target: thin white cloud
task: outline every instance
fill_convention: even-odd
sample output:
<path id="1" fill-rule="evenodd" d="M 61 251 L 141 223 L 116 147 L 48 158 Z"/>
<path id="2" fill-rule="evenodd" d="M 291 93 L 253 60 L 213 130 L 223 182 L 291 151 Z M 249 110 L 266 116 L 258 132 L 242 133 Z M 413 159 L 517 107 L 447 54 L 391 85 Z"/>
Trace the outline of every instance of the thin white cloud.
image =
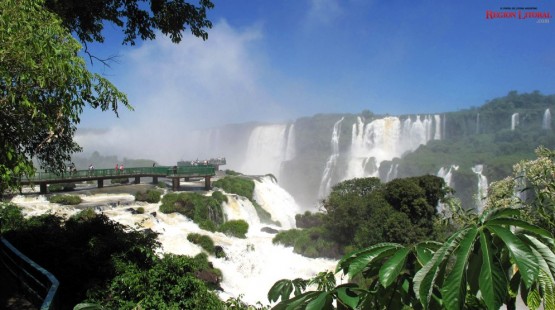
<path id="1" fill-rule="evenodd" d="M 234 29 L 225 21 L 219 21 L 211 30 L 207 42 L 191 36 L 186 38 L 179 44 L 174 44 L 162 35 L 156 40 L 146 42 L 122 56 L 121 72 L 114 78 L 114 83 L 127 93 L 131 103 L 135 107 L 135 111 L 122 113 L 121 119 L 114 120 L 113 116 L 105 114 L 99 117 L 97 121 L 86 121 L 86 125 L 95 124 L 96 127 L 109 127 L 109 132 L 95 132 L 79 130 L 76 139 L 89 152 L 97 150 L 103 154 L 111 154 L 136 158 L 151 158 L 155 160 L 173 162 L 183 154 L 176 154 L 177 150 L 183 149 L 184 136 L 195 129 L 217 126 L 222 124 L 250 121 L 278 121 L 289 116 L 289 112 L 275 101 L 265 88 L 264 82 L 271 73 L 264 65 L 264 56 L 259 54 L 258 44 L 264 39 L 260 26 L 239 30 Z M 109 118 L 103 125 L 102 117 Z"/>
<path id="2" fill-rule="evenodd" d="M 332 23 L 342 15 L 343 11 L 340 5 L 338 0 L 309 0 L 309 9 L 307 13 L 306 26 L 310 28 L 322 25 L 328 25 Z"/>

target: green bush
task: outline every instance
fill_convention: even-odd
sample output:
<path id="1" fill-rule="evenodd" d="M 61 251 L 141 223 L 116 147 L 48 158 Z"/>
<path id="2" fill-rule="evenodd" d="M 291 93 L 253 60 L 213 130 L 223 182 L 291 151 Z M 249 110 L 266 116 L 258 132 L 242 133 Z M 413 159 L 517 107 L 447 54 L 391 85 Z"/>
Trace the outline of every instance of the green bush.
<path id="1" fill-rule="evenodd" d="M 226 202 L 228 202 L 228 198 L 221 192 L 216 190 L 212 193 L 212 197 L 221 203 Z"/>
<path id="2" fill-rule="evenodd" d="M 157 187 L 162 188 L 162 189 L 167 187 L 166 183 L 161 181 L 159 181 L 156 185 Z"/>
<path id="3" fill-rule="evenodd" d="M 253 193 L 255 185 L 254 181 L 243 177 L 233 176 L 225 176 L 225 177 L 214 182 L 213 186 L 223 189 L 225 192 L 232 193 L 245 197 L 252 201 L 253 199 Z"/>
<path id="4" fill-rule="evenodd" d="M 111 184 L 128 184 L 129 182 L 129 178 L 115 178 L 110 180 Z"/>
<path id="5" fill-rule="evenodd" d="M 209 236 L 196 233 L 191 233 L 187 235 L 187 240 L 202 247 L 204 250 L 211 254 L 214 254 L 215 250 L 214 243 L 212 239 Z"/>
<path id="6" fill-rule="evenodd" d="M 59 183 L 55 184 L 49 184 L 48 187 L 48 191 L 51 192 L 52 192 L 71 191 L 75 189 L 76 185 L 75 183 Z"/>
<path id="7" fill-rule="evenodd" d="M 231 220 L 224 223 L 220 226 L 219 231 L 220 231 L 227 235 L 232 236 L 239 238 L 246 238 L 246 234 L 248 231 L 249 226 L 248 223 L 243 220 Z"/>
<path id="8" fill-rule="evenodd" d="M 238 176 L 243 174 L 238 172 L 237 172 L 233 170 L 227 169 L 224 171 L 226 175 L 234 176 Z"/>
<path id="9" fill-rule="evenodd" d="M 79 196 L 71 195 L 53 195 L 48 198 L 49 202 L 54 203 L 56 203 L 66 205 L 76 205 L 82 202 L 82 200 Z"/>
<path id="10" fill-rule="evenodd" d="M 341 255 L 339 246 L 334 242 L 324 237 L 324 229 L 320 227 L 313 228 L 301 230 L 302 229 L 293 229 L 286 231 L 280 232 L 273 238 L 272 242 L 275 244 L 280 244 L 285 246 L 294 247 L 294 252 L 310 258 L 323 257 L 331 258 L 335 259 L 340 257 Z"/>
<path id="11" fill-rule="evenodd" d="M 17 228 L 24 222 L 24 217 L 22 213 L 20 208 L 14 204 L 10 203 L 0 202 L 0 234 Z"/>
<path id="12" fill-rule="evenodd" d="M 71 220 L 79 222 L 80 221 L 88 221 L 94 219 L 97 215 L 93 209 L 91 208 L 87 208 L 75 214 L 70 217 Z"/>
<path id="13" fill-rule="evenodd" d="M 161 213 L 169 213 L 178 212 L 190 218 L 202 228 L 206 227 L 209 230 L 214 231 L 217 226 L 223 223 L 224 219 L 220 201 L 219 201 L 213 197 L 205 196 L 195 193 L 168 193 L 162 199 L 162 203 L 159 209 Z M 212 221 L 212 225 L 208 223 Z"/>
<path id="14" fill-rule="evenodd" d="M 140 191 L 135 194 L 135 201 L 142 201 L 150 203 L 156 203 L 160 202 L 161 197 L 162 193 L 160 191 L 156 190 L 149 189 L 145 192 Z"/>
<path id="15" fill-rule="evenodd" d="M 137 209 L 137 213 L 140 214 L 144 214 L 145 210 L 143 207 L 138 207 Z"/>

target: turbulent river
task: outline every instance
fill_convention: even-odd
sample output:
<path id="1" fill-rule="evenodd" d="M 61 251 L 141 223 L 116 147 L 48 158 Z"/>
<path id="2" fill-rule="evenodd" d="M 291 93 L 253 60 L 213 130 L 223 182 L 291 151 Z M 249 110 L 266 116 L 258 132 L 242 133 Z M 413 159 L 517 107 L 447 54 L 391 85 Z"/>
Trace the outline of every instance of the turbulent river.
<path id="1" fill-rule="evenodd" d="M 70 216 L 87 207 L 91 207 L 120 223 L 138 229 L 150 229 L 160 234 L 158 238 L 162 245 L 161 252 L 193 256 L 201 252 L 201 248 L 187 240 L 188 233 L 200 233 L 210 236 L 216 245 L 222 246 L 228 258 L 217 258 L 211 255 L 210 260 L 214 266 L 222 271 L 223 275 L 221 298 L 238 297 L 242 294 L 242 300 L 251 304 L 257 303 L 268 304 L 267 293 L 271 286 L 279 279 L 310 278 L 322 271 L 334 270 L 336 262 L 328 259 L 310 259 L 294 253 L 292 248 L 272 244 L 273 235 L 260 230 L 265 227 L 281 230 L 295 227 L 295 214 L 301 212 L 294 199 L 270 177 L 264 177 L 255 181 L 254 197 L 259 204 L 272 215 L 272 219 L 280 222 L 283 227 L 279 227 L 261 223 L 252 204 L 248 199 L 232 194 L 226 194 L 229 202 L 222 205 L 226 219 L 243 219 L 249 223 L 249 231 L 246 239 L 234 238 L 218 232 L 214 233 L 200 229 L 193 221 L 178 213 L 164 214 L 158 211 L 160 203 L 152 204 L 134 201 L 134 196 L 129 194 L 82 194 L 78 191 L 72 193 L 81 196 L 83 202 L 75 207 L 49 203 L 45 196 L 25 194 L 14 197 L 12 201 L 22 207 L 26 216 L 40 215 L 48 212 L 64 216 Z M 142 207 L 146 210 L 143 214 L 133 214 L 127 209 Z"/>

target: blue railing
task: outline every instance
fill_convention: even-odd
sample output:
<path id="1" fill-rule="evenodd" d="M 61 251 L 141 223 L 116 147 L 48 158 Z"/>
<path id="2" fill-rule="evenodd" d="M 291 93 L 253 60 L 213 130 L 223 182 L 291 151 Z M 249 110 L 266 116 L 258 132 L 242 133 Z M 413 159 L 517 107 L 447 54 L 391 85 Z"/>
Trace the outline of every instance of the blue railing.
<path id="1" fill-rule="evenodd" d="M 23 288 L 25 296 L 31 300 L 28 300 L 40 308 L 42 310 L 53 310 L 57 309 L 57 294 L 59 283 L 55 276 L 37 264 L 22 253 L 8 241 L 0 236 L 0 261 L 8 272 L 19 282 L 18 284 Z M 6 278 L 1 281 L 7 281 Z"/>

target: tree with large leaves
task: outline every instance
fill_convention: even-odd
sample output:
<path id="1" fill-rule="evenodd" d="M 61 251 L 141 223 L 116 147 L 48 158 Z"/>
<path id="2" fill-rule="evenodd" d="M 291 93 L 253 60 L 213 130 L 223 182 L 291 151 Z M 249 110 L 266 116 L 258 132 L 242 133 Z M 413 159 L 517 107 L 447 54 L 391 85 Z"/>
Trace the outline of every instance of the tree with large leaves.
<path id="1" fill-rule="evenodd" d="M 70 159 L 70 154 L 80 150 L 73 138 L 80 115 L 86 106 L 103 110 L 112 109 L 117 115 L 118 104 L 130 108 L 126 96 L 106 79 L 99 75 L 89 72 L 82 57 L 77 56 L 81 46 L 71 35 L 56 15 L 46 10 L 41 0 L 5 0 L 0 2 L 0 92 L 0 181 L 0 194 L 10 188 L 17 188 L 19 179 L 25 175 L 32 175 L 35 170 L 31 159 L 36 158 L 42 168 L 54 171 L 61 171 L 64 167 L 64 163 Z"/>
<path id="2" fill-rule="evenodd" d="M 521 210 L 510 208 L 488 210 L 478 218 L 453 234 L 443 243 L 427 241 L 408 246 L 392 243 L 381 243 L 346 255 L 338 263 L 336 272 L 344 274 L 356 282 L 340 285 L 327 290 L 295 291 L 295 296 L 289 299 L 292 289 L 282 290 L 276 285 L 269 292 L 270 301 L 282 300 L 274 309 L 333 309 L 333 300 L 341 309 L 401 309 L 405 307 L 417 309 L 461 309 L 472 306 L 490 309 L 499 309 L 503 304 L 514 310 L 517 292 L 529 307 L 534 308 L 543 303 L 544 309 L 555 309 L 555 254 L 553 250 L 555 243 L 552 235 L 546 230 L 523 220 Z"/>

